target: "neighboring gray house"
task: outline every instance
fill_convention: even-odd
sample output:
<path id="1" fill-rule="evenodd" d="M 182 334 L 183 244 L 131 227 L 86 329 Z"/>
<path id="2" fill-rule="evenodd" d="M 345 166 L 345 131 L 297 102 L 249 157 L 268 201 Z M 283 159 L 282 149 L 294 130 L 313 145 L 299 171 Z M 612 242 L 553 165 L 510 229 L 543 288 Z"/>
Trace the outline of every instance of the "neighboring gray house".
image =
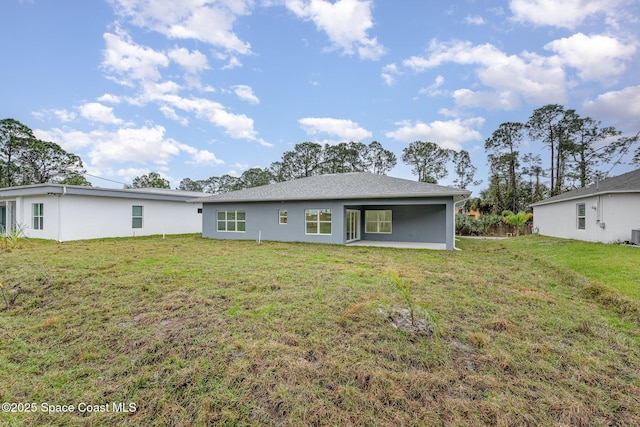
<path id="1" fill-rule="evenodd" d="M 359 241 L 382 242 L 407 242 L 428 244 L 432 247 L 451 250 L 455 248 L 455 204 L 467 199 L 471 192 L 465 190 L 368 173 L 346 173 L 340 174 L 320 175 L 215 195 L 195 200 L 203 204 L 203 237 L 221 239 L 243 239 L 345 244 Z"/>
<path id="2" fill-rule="evenodd" d="M 596 242 L 610 243 L 628 241 L 632 239 L 632 230 L 640 228 L 640 169 L 615 177 L 609 178 L 587 187 L 578 189 L 552 197 L 532 205 L 534 216 L 534 227 L 542 235 Z"/>

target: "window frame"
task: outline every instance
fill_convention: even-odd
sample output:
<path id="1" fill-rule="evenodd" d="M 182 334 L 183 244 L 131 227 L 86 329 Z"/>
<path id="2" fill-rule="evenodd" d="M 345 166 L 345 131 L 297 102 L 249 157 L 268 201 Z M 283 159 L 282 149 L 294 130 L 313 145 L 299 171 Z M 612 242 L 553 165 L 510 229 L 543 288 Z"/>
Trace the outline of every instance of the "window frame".
<path id="1" fill-rule="evenodd" d="M 132 205 L 132 229 L 142 229 L 144 226 L 144 206 L 142 205 Z M 136 214 L 136 208 L 140 208 L 140 215 Z M 139 225 L 137 225 L 137 221 L 139 221 Z"/>
<path id="2" fill-rule="evenodd" d="M 576 224 L 577 230 L 586 230 L 586 204 L 584 203 L 577 203 L 576 206 Z M 581 209 L 582 211 L 582 216 L 581 213 Z"/>
<path id="3" fill-rule="evenodd" d="M 278 223 L 281 225 L 287 225 L 288 223 L 288 210 L 286 209 L 279 209 L 278 212 Z"/>
<path id="4" fill-rule="evenodd" d="M 392 234 L 392 219 L 393 213 L 392 209 L 375 209 L 373 210 L 365 210 L 365 225 L 364 230 L 366 234 Z M 385 220 L 380 218 L 380 214 L 389 212 L 389 220 Z M 385 224 L 388 223 L 389 227 L 389 231 L 381 231 L 381 224 Z M 370 231 L 369 227 L 370 223 L 375 225 L 375 231 Z M 375 215 L 375 218 L 371 219 L 368 217 Z"/>
<path id="5" fill-rule="evenodd" d="M 246 232 L 246 211 L 242 210 L 216 210 L 216 232 L 244 233 Z M 224 218 L 220 219 L 220 214 L 224 214 Z M 242 224 L 242 230 L 239 230 L 239 224 Z M 228 226 L 233 223 L 233 230 Z M 219 227 L 223 224 L 224 228 Z M 239 218 L 241 213 L 242 219 Z"/>
<path id="6" fill-rule="evenodd" d="M 332 235 L 333 228 L 332 221 L 333 216 L 332 209 L 322 208 L 315 208 L 311 209 L 305 209 L 305 235 L 326 236 Z M 316 232 L 309 232 L 309 225 L 315 225 Z M 322 220 L 322 214 L 328 214 L 330 219 L 328 220 Z M 327 224 L 329 227 L 329 232 L 322 232 L 323 224 L 326 228 Z M 310 215 L 314 215 L 317 217 L 311 221 L 309 218 Z"/>
<path id="7" fill-rule="evenodd" d="M 35 230 L 44 230 L 44 203 L 32 203 L 32 228 Z"/>

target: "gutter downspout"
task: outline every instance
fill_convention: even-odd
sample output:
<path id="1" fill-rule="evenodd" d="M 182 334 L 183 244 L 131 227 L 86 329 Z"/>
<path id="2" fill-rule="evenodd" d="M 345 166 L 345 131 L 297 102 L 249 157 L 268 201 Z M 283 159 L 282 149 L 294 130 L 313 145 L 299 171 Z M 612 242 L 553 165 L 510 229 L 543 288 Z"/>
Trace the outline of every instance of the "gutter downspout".
<path id="1" fill-rule="evenodd" d="M 469 197 L 461 199 L 457 202 L 454 201 L 453 206 L 453 250 L 457 250 L 459 251 L 462 249 L 457 248 L 455 244 L 456 240 L 456 233 L 455 229 L 456 225 L 456 205 L 459 203 L 464 203 L 471 198 Z"/>
<path id="2" fill-rule="evenodd" d="M 58 217 L 58 237 L 56 241 L 61 242 L 62 232 L 62 210 L 61 199 L 67 192 L 67 187 L 63 185 L 63 190 L 61 194 L 59 194 L 57 199 Z"/>

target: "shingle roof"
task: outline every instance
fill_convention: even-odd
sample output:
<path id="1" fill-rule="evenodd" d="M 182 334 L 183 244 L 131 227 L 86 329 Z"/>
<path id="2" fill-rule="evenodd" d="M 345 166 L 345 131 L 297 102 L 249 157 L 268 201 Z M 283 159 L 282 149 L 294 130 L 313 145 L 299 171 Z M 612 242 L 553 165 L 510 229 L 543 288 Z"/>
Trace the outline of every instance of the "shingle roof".
<path id="1" fill-rule="evenodd" d="M 423 197 L 456 196 L 468 197 L 472 192 L 466 190 L 363 172 L 357 173 L 331 174 L 313 176 L 225 193 L 218 194 L 196 200 L 205 203 L 244 202 L 298 200 L 360 199 L 375 198 L 412 198 Z"/>
<path id="2" fill-rule="evenodd" d="M 640 192 L 640 169 L 603 180 L 590 186 L 573 190 L 544 200 L 531 205 L 536 206 L 554 203 L 562 201 L 575 199 L 602 194 L 617 193 Z"/>

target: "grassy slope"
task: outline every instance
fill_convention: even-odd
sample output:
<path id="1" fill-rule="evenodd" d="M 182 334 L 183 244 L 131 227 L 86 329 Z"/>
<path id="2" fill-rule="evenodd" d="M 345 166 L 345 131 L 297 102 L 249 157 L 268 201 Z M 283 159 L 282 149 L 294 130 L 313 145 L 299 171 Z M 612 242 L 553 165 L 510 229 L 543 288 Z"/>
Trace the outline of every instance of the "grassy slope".
<path id="1" fill-rule="evenodd" d="M 520 251 L 525 251 L 538 257 L 546 259 L 580 273 L 592 280 L 596 281 L 616 289 L 622 293 L 640 301 L 640 248 L 620 245 L 608 245 L 570 240 L 564 240 L 534 236 L 528 239 L 517 239 L 509 245 Z"/>
<path id="2" fill-rule="evenodd" d="M 60 244 L 32 241 L 19 248 L 0 253 L 0 280 L 12 292 L 21 287 L 13 308 L 0 312 L 0 401 L 66 404 L 118 402 L 135 402 L 140 409 L 134 414 L 0 414 L 0 423 L 70 425 L 422 425 L 459 424 L 469 425 L 640 424 L 640 321 L 637 302 L 573 270 L 553 251 L 572 251 L 564 242 L 532 237 L 499 242 L 461 240 L 462 253 L 298 244 L 212 241 L 192 236 L 103 240 Z M 436 335 L 424 337 L 393 328 L 385 313 L 408 304 L 390 278 L 397 273 L 409 287 L 416 306 L 429 312 L 436 322 Z M 638 258 L 638 249 L 628 248 L 622 255 Z M 640 277 L 639 263 L 635 262 L 634 278 Z"/>

